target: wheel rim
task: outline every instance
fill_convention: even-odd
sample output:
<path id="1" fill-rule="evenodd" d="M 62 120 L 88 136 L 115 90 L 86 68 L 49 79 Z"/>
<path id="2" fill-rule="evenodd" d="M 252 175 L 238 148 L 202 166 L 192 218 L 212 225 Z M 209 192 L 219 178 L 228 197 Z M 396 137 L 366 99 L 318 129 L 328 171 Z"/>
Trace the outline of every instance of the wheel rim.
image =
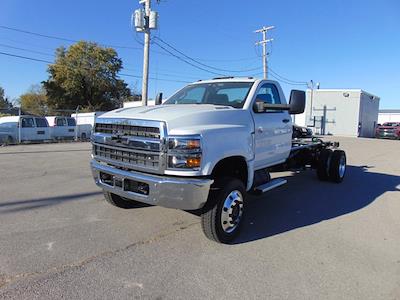
<path id="1" fill-rule="evenodd" d="M 339 162 L 339 175 L 341 179 L 344 176 L 346 168 L 346 159 L 344 155 L 342 155 Z"/>
<path id="2" fill-rule="evenodd" d="M 238 226 L 241 220 L 243 213 L 243 197 L 240 191 L 234 190 L 228 195 L 224 201 L 221 214 L 221 222 L 222 228 L 226 233 L 230 233 L 234 231 Z"/>

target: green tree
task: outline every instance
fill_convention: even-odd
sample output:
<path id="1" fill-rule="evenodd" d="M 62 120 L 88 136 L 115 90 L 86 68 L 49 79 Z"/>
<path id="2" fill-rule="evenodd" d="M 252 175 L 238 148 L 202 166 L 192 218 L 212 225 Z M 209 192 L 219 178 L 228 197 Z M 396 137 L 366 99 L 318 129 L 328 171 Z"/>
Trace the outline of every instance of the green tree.
<path id="1" fill-rule="evenodd" d="M 5 95 L 5 91 L 1 86 L 0 89 L 0 109 L 9 109 L 13 107 L 12 103 L 11 103 Z"/>
<path id="2" fill-rule="evenodd" d="M 129 89 L 124 81 L 118 78 L 118 73 L 122 67 L 122 61 L 118 56 L 114 49 L 102 47 L 94 43 L 80 41 L 67 49 L 63 47 L 57 48 L 55 64 L 49 65 L 48 70 L 49 76 L 48 80 L 43 82 L 44 87 L 48 98 L 48 104 L 51 109 L 74 109 L 78 106 L 92 110 L 108 110 L 120 107 L 125 98 L 129 98 L 131 94 Z"/>
<path id="3" fill-rule="evenodd" d="M 48 114 L 49 110 L 47 98 L 44 88 L 39 85 L 33 85 L 25 94 L 21 95 L 19 100 L 22 110 L 31 114 L 40 115 L 44 115 Z"/>

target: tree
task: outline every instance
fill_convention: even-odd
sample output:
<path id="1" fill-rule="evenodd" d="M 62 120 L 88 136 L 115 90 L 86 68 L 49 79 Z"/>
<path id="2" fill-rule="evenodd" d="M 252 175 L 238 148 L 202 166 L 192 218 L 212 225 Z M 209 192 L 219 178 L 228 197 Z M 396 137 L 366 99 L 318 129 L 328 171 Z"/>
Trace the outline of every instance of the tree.
<path id="1" fill-rule="evenodd" d="M 48 103 L 46 93 L 43 87 L 37 85 L 33 85 L 25 94 L 21 95 L 19 100 L 21 108 L 25 111 L 31 114 L 40 115 L 46 115 L 49 111 Z"/>
<path id="2" fill-rule="evenodd" d="M 56 50 L 56 59 L 54 64 L 50 65 L 48 69 L 49 77 L 43 84 L 47 94 L 49 107 L 53 109 L 74 109 L 78 106 L 88 109 L 95 110 L 107 110 L 116 108 L 121 106 L 122 102 L 131 95 L 126 83 L 122 80 L 118 78 L 118 73 L 122 67 L 122 61 L 118 56 L 114 49 L 102 47 L 94 43 L 81 41 L 67 48 L 61 47 Z"/>
<path id="3" fill-rule="evenodd" d="M 0 89 L 0 109 L 10 109 L 14 106 L 12 104 L 5 95 L 5 92 L 3 88 L 1 86 Z"/>

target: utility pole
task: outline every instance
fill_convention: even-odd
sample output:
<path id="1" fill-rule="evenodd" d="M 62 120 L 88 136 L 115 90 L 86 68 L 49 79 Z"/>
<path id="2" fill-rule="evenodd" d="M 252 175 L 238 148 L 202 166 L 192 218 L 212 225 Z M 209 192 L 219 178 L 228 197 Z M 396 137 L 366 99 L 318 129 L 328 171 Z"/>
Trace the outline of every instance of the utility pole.
<path id="1" fill-rule="evenodd" d="M 273 39 L 267 39 L 267 32 L 275 28 L 276 27 L 272 26 L 267 27 L 263 26 L 264 27 L 260 29 L 255 31 L 255 33 L 262 33 L 263 38 L 261 41 L 257 42 L 256 41 L 256 45 L 260 45 L 261 44 L 263 48 L 263 53 L 262 57 L 263 61 L 263 71 L 264 79 L 268 79 L 268 72 L 267 53 L 267 43 L 273 41 Z"/>
<path id="2" fill-rule="evenodd" d="M 22 132 L 21 129 L 22 125 L 21 110 L 21 106 L 19 106 L 18 111 L 19 120 L 18 127 L 18 142 L 20 145 L 22 140 L 21 133 Z"/>
<path id="3" fill-rule="evenodd" d="M 142 87 L 142 104 L 143 106 L 147 106 L 148 102 L 148 88 L 149 66 L 149 56 L 150 40 L 150 36 L 149 21 L 151 6 L 150 0 L 144 0 L 145 12 L 144 42 L 143 68 Z"/>
<path id="4" fill-rule="evenodd" d="M 148 101 L 148 87 L 149 71 L 149 67 L 150 33 L 151 29 L 156 29 L 158 16 L 157 12 L 151 10 L 151 0 L 141 0 L 138 2 L 144 6 L 144 9 L 139 9 L 134 12 L 134 24 L 137 32 L 144 32 L 144 46 L 143 65 L 142 88 L 142 105 L 147 107 Z"/>

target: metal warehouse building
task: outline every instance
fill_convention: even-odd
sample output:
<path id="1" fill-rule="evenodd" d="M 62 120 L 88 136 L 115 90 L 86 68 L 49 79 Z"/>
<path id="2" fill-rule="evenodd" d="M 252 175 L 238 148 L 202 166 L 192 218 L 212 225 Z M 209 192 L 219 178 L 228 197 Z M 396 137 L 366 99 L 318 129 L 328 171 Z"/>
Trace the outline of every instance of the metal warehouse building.
<path id="1" fill-rule="evenodd" d="M 381 109 L 383 110 L 379 110 L 378 121 L 379 124 L 382 124 L 386 122 L 400 122 L 400 109 Z"/>
<path id="2" fill-rule="evenodd" d="M 307 90 L 307 97 L 305 113 L 295 117 L 295 123 L 301 126 L 307 126 L 313 128 L 314 133 L 321 134 L 359 137 L 374 137 L 375 129 L 378 122 L 378 115 L 380 98 L 372 94 L 366 92 L 360 89 L 319 89 L 315 90 Z"/>

